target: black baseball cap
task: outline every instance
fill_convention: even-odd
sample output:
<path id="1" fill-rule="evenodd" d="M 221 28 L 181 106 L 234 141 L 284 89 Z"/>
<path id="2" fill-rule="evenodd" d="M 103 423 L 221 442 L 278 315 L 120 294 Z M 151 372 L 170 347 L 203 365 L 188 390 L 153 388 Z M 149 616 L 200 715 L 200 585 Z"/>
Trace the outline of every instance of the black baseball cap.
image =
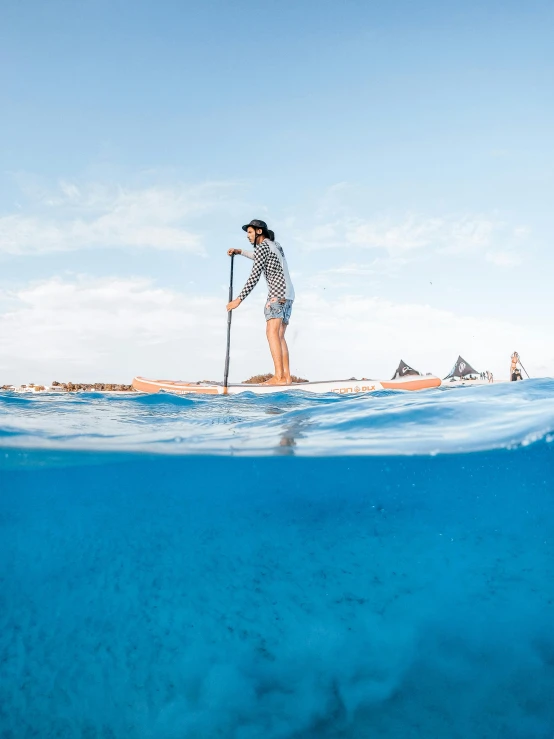
<path id="1" fill-rule="evenodd" d="M 263 221 L 258 219 L 254 219 L 249 223 L 242 226 L 242 230 L 246 232 L 249 226 L 255 229 L 262 229 L 264 232 L 268 232 L 268 228 L 267 224 Z"/>

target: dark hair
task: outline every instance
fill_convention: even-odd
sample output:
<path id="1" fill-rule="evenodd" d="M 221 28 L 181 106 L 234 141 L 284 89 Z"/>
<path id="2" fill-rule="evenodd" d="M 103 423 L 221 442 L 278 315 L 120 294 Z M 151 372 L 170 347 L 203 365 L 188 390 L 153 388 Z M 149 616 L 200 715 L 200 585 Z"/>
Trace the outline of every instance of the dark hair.
<path id="1" fill-rule="evenodd" d="M 275 233 L 271 230 L 267 229 L 264 235 L 266 235 L 273 243 L 275 240 Z"/>

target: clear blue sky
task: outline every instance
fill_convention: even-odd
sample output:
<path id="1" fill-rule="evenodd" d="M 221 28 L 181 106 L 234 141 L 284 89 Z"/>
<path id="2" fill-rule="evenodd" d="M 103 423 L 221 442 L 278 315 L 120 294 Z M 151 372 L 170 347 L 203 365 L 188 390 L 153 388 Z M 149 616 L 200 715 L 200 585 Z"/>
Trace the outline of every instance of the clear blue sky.
<path id="1" fill-rule="evenodd" d="M 539 372 L 554 372 L 550 325 L 552 317 L 554 150 L 554 5 L 550 2 L 282 2 L 26 1 L 5 1 L 0 10 L 1 169 L 0 174 L 0 307 L 4 336 L 42 318 L 41 287 L 61 283 L 77 290 L 71 303 L 50 307 L 50 323 L 73 304 L 80 311 L 92 286 L 107 281 L 149 280 L 150 290 L 168 291 L 177 313 L 188 298 L 224 300 L 228 265 L 222 254 L 227 246 L 242 244 L 239 224 L 258 216 L 268 220 L 285 247 L 297 286 L 299 343 L 310 333 L 306 323 L 321 320 L 360 299 L 371 301 L 364 310 L 428 309 L 431 333 L 449 310 L 455 319 L 517 322 L 513 340 L 532 335 L 527 353 L 545 344 L 544 356 L 531 357 Z M 13 353 L 13 336 L 2 348 L 4 372 L 30 372 L 33 358 Z M 46 373 L 76 359 L 61 346 L 43 366 Z M 105 371 L 128 372 L 127 366 L 105 348 L 100 350 Z M 395 363 L 405 338 L 400 335 L 386 350 L 386 365 Z M 302 317 L 302 295 L 329 302 Z M 486 332 L 474 346 L 460 336 L 460 351 L 478 352 L 487 344 Z M 514 348 L 505 335 L 506 345 L 494 345 L 501 363 Z M 133 361 L 139 365 L 143 351 L 137 338 Z M 471 363 L 494 363 L 494 358 L 469 356 Z M 247 263 L 238 267 L 238 281 L 246 279 Z M 248 309 L 260 312 L 254 296 Z"/>

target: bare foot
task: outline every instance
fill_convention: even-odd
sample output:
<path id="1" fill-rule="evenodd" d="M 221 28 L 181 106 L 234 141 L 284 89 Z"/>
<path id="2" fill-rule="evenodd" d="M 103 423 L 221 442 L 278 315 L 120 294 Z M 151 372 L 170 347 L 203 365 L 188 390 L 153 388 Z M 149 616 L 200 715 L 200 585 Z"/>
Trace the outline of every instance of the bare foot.
<path id="1" fill-rule="evenodd" d="M 292 384 L 288 382 L 287 382 L 286 378 L 277 378 L 275 375 L 271 378 L 262 384 L 265 385 L 283 385 Z"/>

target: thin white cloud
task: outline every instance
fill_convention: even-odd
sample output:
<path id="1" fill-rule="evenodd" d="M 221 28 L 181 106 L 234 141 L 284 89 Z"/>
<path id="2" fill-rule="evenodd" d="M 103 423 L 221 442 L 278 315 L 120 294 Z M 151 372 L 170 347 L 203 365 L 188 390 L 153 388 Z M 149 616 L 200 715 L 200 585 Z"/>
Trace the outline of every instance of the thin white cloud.
<path id="1" fill-rule="evenodd" d="M 443 239 L 446 225 L 444 219 L 438 218 L 423 218 L 413 215 L 408 215 L 403 221 L 395 222 L 389 218 L 385 218 L 374 221 L 352 224 L 346 231 L 347 238 L 350 243 L 368 248 L 382 248 L 395 255 L 426 247 Z"/>
<path id="2" fill-rule="evenodd" d="M 346 263 L 335 268 L 323 271 L 323 274 L 353 275 L 374 275 L 378 273 L 373 263 L 366 264 L 354 263 Z"/>
<path id="3" fill-rule="evenodd" d="M 507 238 L 511 240 L 524 238 L 527 231 L 523 228 L 510 228 L 505 222 L 481 216 L 456 216 L 427 217 L 415 214 L 408 214 L 400 218 L 395 219 L 389 216 L 368 220 L 352 218 L 343 218 L 335 221 L 317 225 L 311 230 L 307 247 L 315 249 L 351 246 L 364 249 L 380 249 L 395 257 L 413 258 L 415 252 L 427 251 L 454 254 L 462 254 L 481 255 L 485 258 L 488 249 L 495 246 L 497 242 Z"/>
<path id="4" fill-rule="evenodd" d="M 522 263 L 522 258 L 516 251 L 511 250 L 509 251 L 491 251 L 486 253 L 486 260 L 491 263 L 501 267 L 512 267 L 517 266 Z"/>
<path id="5" fill-rule="evenodd" d="M 410 261 L 403 257 L 386 257 L 377 257 L 368 263 L 360 262 L 349 262 L 324 270 L 318 272 L 313 276 L 316 278 L 338 275 L 367 276 L 371 275 L 388 276 L 396 274 L 400 268 Z"/>
<path id="6" fill-rule="evenodd" d="M 0 366 L 2 382 L 49 382 L 57 380 L 125 382 L 136 374 L 185 379 L 218 379 L 222 375 L 225 347 L 227 291 L 206 297 L 161 288 L 145 278 L 93 278 L 82 276 L 69 279 L 53 278 L 0 294 Z M 400 357 L 424 372 L 447 373 L 459 352 L 479 370 L 490 369 L 499 377 L 506 377 L 511 352 L 517 348 L 531 374 L 554 371 L 554 357 L 547 336 L 538 329 L 530 331 L 514 322 L 466 316 L 422 304 L 409 304 L 351 295 L 326 299 L 315 293 L 305 293 L 295 307 L 288 335 L 294 372 L 314 380 L 354 376 L 379 378 L 391 375 Z M 239 381 L 253 374 L 268 371 L 272 362 L 266 345 L 261 294 L 250 299 L 236 311 L 233 322 L 231 378 Z"/>
<path id="7" fill-rule="evenodd" d="M 32 198 L 25 208 L 0 218 L 0 252 L 11 254 L 34 254 L 84 249 L 93 247 L 144 248 L 181 251 L 202 254 L 203 248 L 199 234 L 192 230 L 190 222 L 213 209 L 220 208 L 232 189 L 232 184 L 215 182 L 196 186 L 152 187 L 142 189 L 106 186 L 98 184 L 79 185 L 75 183 L 62 181 L 53 193 L 35 188 L 31 190 Z"/>
<path id="8" fill-rule="evenodd" d="M 496 213 L 458 213 L 432 214 L 417 212 L 372 212 L 366 205 L 367 196 L 360 189 L 347 183 L 339 183 L 324 192 L 316 205 L 311 219 L 306 219 L 306 214 L 290 216 L 287 221 L 288 228 L 295 233 L 295 239 L 309 250 L 349 248 L 363 250 L 378 250 L 393 258 L 403 258 L 407 263 L 437 254 L 486 260 L 488 254 L 509 252 L 521 247 L 529 236 L 529 228 L 520 224 L 513 224 Z M 508 260 L 494 260 L 488 259 L 499 266 L 508 266 Z M 310 222 L 310 229 L 305 228 L 305 222 Z"/>

